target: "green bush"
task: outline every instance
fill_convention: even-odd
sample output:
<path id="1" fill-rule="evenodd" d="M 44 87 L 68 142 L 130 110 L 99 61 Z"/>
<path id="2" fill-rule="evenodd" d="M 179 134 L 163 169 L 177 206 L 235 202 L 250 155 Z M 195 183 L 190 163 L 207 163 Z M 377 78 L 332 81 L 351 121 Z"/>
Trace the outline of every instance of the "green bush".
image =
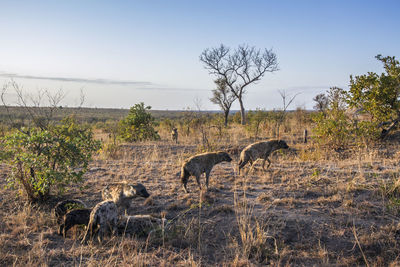
<path id="1" fill-rule="evenodd" d="M 399 123 L 400 119 L 400 62 L 393 57 L 383 57 L 379 55 L 375 57 L 384 64 L 383 65 L 386 73 L 378 74 L 371 72 L 367 74 L 354 77 L 350 76 L 350 89 L 348 95 L 348 102 L 351 107 L 359 109 L 360 113 L 367 114 L 368 120 L 381 130 L 380 138 L 385 138 L 388 133 Z M 375 132 L 371 134 L 375 137 Z M 390 124 L 389 128 L 385 127 Z"/>
<path id="2" fill-rule="evenodd" d="M 377 122 L 371 121 L 361 121 L 353 124 L 353 129 L 354 139 L 357 145 L 367 147 L 376 143 L 376 142 L 379 138 L 381 134 L 381 131 L 379 127 Z"/>
<path id="3" fill-rule="evenodd" d="M 88 167 L 88 164 L 94 152 L 100 149 L 100 142 L 93 139 L 92 131 L 87 127 L 77 124 L 73 118 L 66 118 L 57 125 L 50 126 L 46 129 L 32 128 L 10 134 L 2 138 L 1 141 L 3 148 L 8 153 L 1 158 L 12 167 L 12 171 L 7 178 L 9 187 L 22 186 L 30 201 L 43 200 L 49 196 L 52 186 L 56 186 L 62 192 L 67 184 L 81 182 L 82 178 Z"/>
<path id="4" fill-rule="evenodd" d="M 154 117 L 150 113 L 146 112 L 152 108 L 149 106 L 145 106 L 143 102 L 139 104 L 135 104 L 135 106 L 131 107 L 129 113 L 127 117 L 120 121 L 119 126 L 119 134 L 122 139 L 126 141 L 131 142 L 150 140 L 156 140 L 161 139 L 157 132 L 154 128 Z"/>
<path id="5" fill-rule="evenodd" d="M 317 124 L 313 131 L 316 137 L 317 142 L 321 145 L 325 145 L 333 149 L 342 149 L 346 148 L 349 144 L 351 139 L 350 136 L 350 124 L 348 118 L 345 113 L 341 110 L 330 110 L 325 114 L 321 112 L 317 113 L 314 117 L 314 122 Z"/>
<path id="6" fill-rule="evenodd" d="M 336 87 L 331 87 L 328 93 L 329 104 L 327 109 L 323 112 L 319 112 L 315 115 L 313 119 L 316 125 L 313 131 L 316 137 L 317 142 L 321 145 L 325 145 L 331 148 L 336 149 L 342 149 L 347 147 L 351 141 L 352 125 L 350 119 L 345 112 L 347 107 L 345 103 L 346 97 L 345 91 L 341 89 Z"/>

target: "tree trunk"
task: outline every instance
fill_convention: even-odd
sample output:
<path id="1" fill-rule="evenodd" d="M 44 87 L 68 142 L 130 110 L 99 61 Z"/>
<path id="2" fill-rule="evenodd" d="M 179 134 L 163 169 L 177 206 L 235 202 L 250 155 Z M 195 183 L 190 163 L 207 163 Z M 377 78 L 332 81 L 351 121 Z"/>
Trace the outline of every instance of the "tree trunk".
<path id="1" fill-rule="evenodd" d="M 228 125 L 229 110 L 225 110 L 224 113 L 224 126 L 227 127 Z"/>
<path id="2" fill-rule="evenodd" d="M 36 198 L 31 184 L 30 184 L 28 179 L 27 179 L 21 162 L 18 162 L 17 165 L 18 171 L 17 178 L 21 183 L 27 195 L 29 201 L 33 203 L 34 202 L 38 199 Z"/>
<path id="3" fill-rule="evenodd" d="M 245 125 L 246 123 L 246 118 L 245 109 L 243 103 L 242 98 L 238 98 L 238 99 L 240 106 L 241 122 L 242 125 Z"/>

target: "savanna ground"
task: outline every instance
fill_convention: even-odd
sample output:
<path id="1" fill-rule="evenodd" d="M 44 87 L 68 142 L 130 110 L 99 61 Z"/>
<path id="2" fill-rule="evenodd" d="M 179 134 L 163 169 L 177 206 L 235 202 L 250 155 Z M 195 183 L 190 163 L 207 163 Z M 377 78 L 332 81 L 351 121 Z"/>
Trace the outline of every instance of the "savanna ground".
<path id="1" fill-rule="evenodd" d="M 72 185 L 63 196 L 53 197 L 44 204 L 27 204 L 22 196 L 16 196 L 16 192 L 4 188 L 8 167 L 2 164 L 0 168 L 0 266 L 33 266 L 128 266 L 263 266 L 267 265 L 282 266 L 400 266 L 400 168 L 399 163 L 400 143 L 393 138 L 380 145 L 337 152 L 323 149 L 312 142 L 304 144 L 300 135 L 287 134 L 282 137 L 290 146 L 289 150 L 275 152 L 271 157 L 272 165 L 264 172 L 259 161 L 256 169 L 248 174 L 237 175 L 237 164 L 240 150 L 253 141 L 248 138 L 243 128 L 233 126 L 219 139 L 213 138 L 213 148 L 230 152 L 234 160 L 230 163 L 225 162 L 215 166 L 211 175 L 209 192 L 199 190 L 193 176 L 189 179 L 189 194 L 183 192 L 179 177 L 180 166 L 184 159 L 199 152 L 201 141 L 199 136 L 180 136 L 179 145 L 169 140 L 169 131 L 160 131 L 161 141 L 123 144 L 111 158 L 101 153 L 91 163 L 82 188 Z M 117 181 L 139 182 L 144 184 L 152 196 L 147 199 L 134 199 L 127 214 L 148 214 L 168 219 L 167 227 L 144 237 L 115 237 L 100 243 L 81 244 L 82 228 L 71 229 L 66 239 L 57 234 L 57 227 L 52 209 L 59 200 L 70 198 L 81 199 L 91 207 L 101 201 L 101 190 L 107 183 Z M 98 137 L 106 141 L 108 136 L 99 131 Z"/>

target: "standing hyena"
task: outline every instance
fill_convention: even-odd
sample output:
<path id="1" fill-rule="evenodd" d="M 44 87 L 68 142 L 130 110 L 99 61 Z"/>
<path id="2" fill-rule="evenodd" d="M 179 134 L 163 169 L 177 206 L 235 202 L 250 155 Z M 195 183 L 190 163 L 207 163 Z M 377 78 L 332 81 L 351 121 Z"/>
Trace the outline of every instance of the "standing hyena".
<path id="1" fill-rule="evenodd" d="M 74 209 L 85 208 L 86 208 L 86 204 L 81 201 L 76 199 L 69 199 L 67 200 L 66 200 L 58 202 L 54 209 L 54 213 L 56 218 L 57 224 L 61 225 L 64 221 L 64 215 L 68 212 Z"/>
<path id="2" fill-rule="evenodd" d="M 88 225 L 87 230 L 83 239 L 83 242 L 86 242 L 89 238 L 93 238 L 96 234 L 100 243 L 106 233 L 115 233 L 117 229 L 118 216 L 118 212 L 116 204 L 111 200 L 106 200 L 97 204 L 93 209 L 90 214 L 90 219 Z"/>
<path id="3" fill-rule="evenodd" d="M 142 184 L 138 183 L 133 185 L 125 183 L 111 183 L 106 186 L 102 191 L 102 196 L 103 200 L 113 200 L 117 206 L 122 208 L 126 211 L 130 206 L 132 199 L 139 196 L 145 198 L 149 197 L 150 195 Z"/>
<path id="4" fill-rule="evenodd" d="M 174 140 L 177 145 L 178 141 L 178 132 L 177 128 L 173 128 L 171 134 L 171 138 L 173 142 Z"/>
<path id="5" fill-rule="evenodd" d="M 83 209 L 76 209 L 72 210 L 65 214 L 63 218 L 63 222 L 59 227 L 59 234 L 64 236 L 65 239 L 66 235 L 66 234 L 69 229 L 76 225 L 83 225 L 87 226 L 90 220 L 91 209 L 81 208 Z"/>
<path id="6" fill-rule="evenodd" d="M 201 190 L 200 177 L 202 173 L 206 173 L 206 186 L 208 190 L 209 178 L 213 166 L 221 162 L 225 161 L 229 162 L 233 160 L 232 159 L 227 152 L 209 152 L 197 155 L 196 155 L 186 160 L 182 166 L 181 171 L 181 181 L 183 184 L 184 190 L 186 193 L 188 192 L 187 187 L 188 178 L 192 175 L 196 177 L 196 180 Z"/>
<path id="7" fill-rule="evenodd" d="M 244 167 L 249 161 L 252 168 L 257 159 L 263 159 L 262 167 L 264 171 L 265 161 L 267 160 L 269 164 L 267 168 L 270 166 L 271 162 L 268 157 L 273 151 L 281 149 L 288 149 L 289 147 L 285 141 L 281 140 L 273 140 L 271 141 L 267 141 L 254 143 L 250 145 L 243 149 L 240 155 L 239 166 L 239 175 L 240 173 L 240 169 Z"/>

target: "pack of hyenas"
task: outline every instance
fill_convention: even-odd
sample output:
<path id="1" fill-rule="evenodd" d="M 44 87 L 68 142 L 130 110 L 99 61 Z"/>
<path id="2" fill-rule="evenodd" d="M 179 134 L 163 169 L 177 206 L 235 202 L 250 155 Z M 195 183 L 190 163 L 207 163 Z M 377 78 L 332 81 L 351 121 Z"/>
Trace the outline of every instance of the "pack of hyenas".
<path id="1" fill-rule="evenodd" d="M 142 215 L 128 216 L 126 213 L 130 206 L 132 199 L 138 197 L 148 198 L 150 195 L 143 184 L 129 184 L 124 182 L 122 183 L 111 183 L 105 186 L 102 192 L 102 197 L 103 201 L 99 203 L 92 209 L 88 208 L 82 201 L 74 199 L 61 201 L 55 207 L 54 212 L 59 229 L 58 233 L 65 237 L 68 230 L 75 225 L 86 225 L 86 231 L 83 242 L 96 236 L 100 242 L 105 235 L 120 234 L 131 234 L 140 233 L 141 228 L 156 225 L 160 226 L 163 222 L 162 220 L 148 215 Z M 209 178 L 212 168 L 217 164 L 223 162 L 230 162 L 233 160 L 227 152 L 209 152 L 196 155 L 187 159 L 182 165 L 180 176 L 184 191 L 187 193 L 187 183 L 190 176 L 195 176 L 197 183 L 201 191 L 200 176 L 205 173 L 207 191 L 209 186 Z M 267 141 L 254 143 L 246 147 L 241 151 L 238 166 L 238 173 L 249 162 L 251 171 L 254 164 L 259 158 L 263 160 L 262 167 L 264 171 L 265 161 L 268 161 L 268 168 L 271 163 L 268 157 L 276 150 L 289 148 L 286 142 L 282 140 Z M 173 138 L 177 143 L 177 131 L 176 134 Z M 126 215 L 122 215 L 123 211 Z"/>

